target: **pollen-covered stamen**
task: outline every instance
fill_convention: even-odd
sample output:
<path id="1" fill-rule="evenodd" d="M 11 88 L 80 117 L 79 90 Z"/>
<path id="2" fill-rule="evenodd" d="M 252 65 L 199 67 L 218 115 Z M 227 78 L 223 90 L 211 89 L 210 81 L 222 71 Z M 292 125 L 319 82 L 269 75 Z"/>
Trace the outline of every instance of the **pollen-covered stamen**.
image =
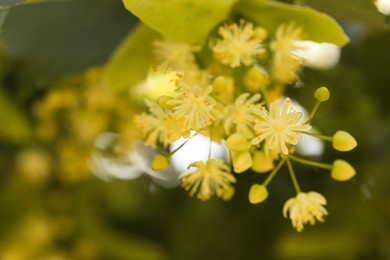
<path id="1" fill-rule="evenodd" d="M 174 116 L 183 119 L 186 127 L 189 131 L 191 129 L 197 131 L 203 128 L 222 116 L 222 114 L 216 109 L 217 103 L 210 95 L 212 91 L 212 86 L 210 85 L 203 90 L 202 88 L 196 85 L 192 87 L 183 83 L 179 90 L 179 93 L 175 99 L 169 102 L 174 106 Z"/>
<path id="2" fill-rule="evenodd" d="M 241 134 L 245 137 L 249 139 L 253 138 L 255 136 L 253 126 L 253 121 L 255 117 L 253 114 L 253 110 L 256 106 L 255 102 L 258 102 L 260 98 L 260 94 L 256 94 L 251 97 L 249 93 L 243 93 L 235 100 L 234 104 L 226 107 L 224 111 L 225 113 L 224 125 L 225 131 L 229 134 L 236 132 Z"/>
<path id="3" fill-rule="evenodd" d="M 288 149 L 286 144 L 296 145 L 298 142 L 298 133 L 301 131 L 305 131 L 311 129 L 311 126 L 303 123 L 298 122 L 303 114 L 297 112 L 290 107 L 291 102 L 290 98 L 286 98 L 282 110 L 276 103 L 272 103 L 268 112 L 265 108 L 252 110 L 260 118 L 255 120 L 254 130 L 258 136 L 252 139 L 252 144 L 256 145 L 265 140 L 265 144 L 267 149 L 275 150 L 288 155 Z"/>
<path id="4" fill-rule="evenodd" d="M 298 75 L 298 71 L 302 64 L 303 60 L 293 54 L 294 50 L 300 47 L 294 44 L 294 40 L 299 39 L 302 33 L 302 28 L 298 27 L 291 23 L 289 24 L 283 24 L 278 27 L 276 31 L 274 40 L 271 42 L 270 47 L 273 53 L 272 64 L 272 77 L 276 80 L 282 83 L 291 83 L 297 80 Z"/>
<path id="5" fill-rule="evenodd" d="M 307 193 L 301 192 L 294 198 L 290 198 L 285 204 L 283 208 L 283 213 L 284 217 L 290 217 L 293 226 L 299 233 L 304 229 L 304 224 L 309 223 L 314 226 L 316 220 L 320 222 L 324 222 L 324 218 L 328 213 L 324 206 L 326 203 L 326 199 L 320 194 L 316 192 L 309 192 Z"/>
<path id="6" fill-rule="evenodd" d="M 254 63 L 253 55 L 263 52 L 263 48 L 260 47 L 259 44 L 266 36 L 266 32 L 265 34 L 258 33 L 258 30 L 254 29 L 253 24 L 242 20 L 241 19 L 240 24 L 234 23 L 229 25 L 221 26 L 218 31 L 219 35 L 223 38 L 217 41 L 213 48 L 214 55 L 222 64 L 227 65 L 233 68 L 241 66 L 241 64 L 248 66 Z"/>
<path id="7" fill-rule="evenodd" d="M 230 172 L 230 167 L 224 164 L 224 160 L 210 159 L 205 163 L 202 161 L 198 161 L 190 164 L 188 168 L 196 167 L 197 169 L 191 172 L 185 173 L 179 178 L 182 180 L 182 186 L 187 192 L 188 190 L 191 197 L 197 193 L 197 198 L 203 201 L 208 200 L 215 195 L 219 197 L 223 196 L 225 191 L 231 188 L 231 184 L 236 182 L 235 178 Z"/>

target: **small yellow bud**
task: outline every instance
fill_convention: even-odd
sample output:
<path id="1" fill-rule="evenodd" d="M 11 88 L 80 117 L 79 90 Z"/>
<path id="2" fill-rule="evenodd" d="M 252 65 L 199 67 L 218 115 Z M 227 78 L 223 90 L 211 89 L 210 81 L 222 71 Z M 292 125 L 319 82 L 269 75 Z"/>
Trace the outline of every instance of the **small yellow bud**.
<path id="1" fill-rule="evenodd" d="M 224 201 L 228 201 L 234 196 L 235 192 L 235 188 L 232 186 L 228 186 L 227 188 L 223 190 L 220 196 Z"/>
<path id="2" fill-rule="evenodd" d="M 258 184 L 253 184 L 250 189 L 249 194 L 249 199 L 250 203 L 255 204 L 261 203 L 262 202 L 267 199 L 268 195 L 268 190 L 267 192 L 266 186 Z"/>
<path id="3" fill-rule="evenodd" d="M 318 101 L 323 102 L 327 101 L 330 97 L 330 93 L 327 87 L 321 87 L 319 88 L 315 91 L 314 96 Z"/>
<path id="4" fill-rule="evenodd" d="M 253 157 L 253 164 L 251 168 L 254 171 L 260 173 L 265 173 L 273 169 L 274 167 L 274 165 L 273 160 L 262 151 L 257 150 L 257 151 L 254 152 Z"/>
<path id="5" fill-rule="evenodd" d="M 352 178 L 356 173 L 355 169 L 347 162 L 339 159 L 334 161 L 331 172 L 331 177 L 336 180 L 339 181 L 346 181 Z"/>
<path id="6" fill-rule="evenodd" d="M 173 98 L 169 96 L 165 95 L 161 96 L 160 96 L 157 101 L 159 105 L 163 108 L 168 109 L 173 109 L 174 107 L 175 106 L 171 104 L 173 103 L 169 101 L 173 100 Z"/>
<path id="7" fill-rule="evenodd" d="M 268 36 L 268 31 L 263 27 L 256 27 L 254 30 L 254 37 L 260 40 L 263 40 L 267 38 Z"/>
<path id="8" fill-rule="evenodd" d="M 270 81 L 269 77 L 266 74 L 266 73 L 255 67 L 251 67 L 246 74 L 243 79 L 243 82 L 249 91 L 256 92 L 263 90 L 269 85 Z"/>
<path id="9" fill-rule="evenodd" d="M 348 133 L 344 131 L 337 131 L 333 136 L 332 141 L 334 149 L 344 152 L 349 151 L 353 149 L 357 146 L 357 142 L 353 136 Z"/>
<path id="10" fill-rule="evenodd" d="M 169 160 L 166 155 L 161 154 L 157 154 L 154 158 L 152 162 L 152 166 L 151 167 L 153 170 L 160 171 L 164 170 L 169 167 Z"/>
<path id="11" fill-rule="evenodd" d="M 237 152 L 248 150 L 248 143 L 247 139 L 241 134 L 239 133 L 235 133 L 233 134 L 227 138 L 226 142 L 226 146 L 230 151 Z"/>
<path id="12" fill-rule="evenodd" d="M 237 173 L 241 173 L 245 171 L 251 167 L 253 163 L 252 158 L 250 152 L 236 152 L 238 153 L 233 153 L 233 167 L 235 172 Z"/>
<path id="13" fill-rule="evenodd" d="M 213 86 L 213 91 L 216 93 L 224 93 L 229 83 L 227 78 L 222 76 L 219 76 L 215 78 L 212 84 Z"/>

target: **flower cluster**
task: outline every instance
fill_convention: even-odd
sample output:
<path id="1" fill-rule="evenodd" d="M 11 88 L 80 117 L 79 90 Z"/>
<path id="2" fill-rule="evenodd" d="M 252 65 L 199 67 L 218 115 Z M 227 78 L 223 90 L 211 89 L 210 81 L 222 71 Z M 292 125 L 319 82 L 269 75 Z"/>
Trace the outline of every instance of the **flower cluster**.
<path id="1" fill-rule="evenodd" d="M 153 68 L 175 75 L 170 82 L 173 86 L 171 91 L 151 99 L 145 94 L 147 110 L 135 116 L 135 125 L 144 138 L 145 144 L 155 148 L 159 146 L 166 149 L 165 153 L 158 153 L 152 163 L 153 170 L 164 170 L 169 167 L 171 157 L 187 143 L 172 151 L 168 148 L 181 137 L 187 138 L 191 135 L 202 135 L 210 138 L 210 150 L 211 142 L 219 142 L 228 149 L 229 158 L 213 158 L 210 151 L 208 159 L 204 161 L 194 161 L 187 166 L 189 170 L 180 174 L 181 186 L 192 195 L 196 195 L 202 201 L 209 200 L 213 195 L 226 200 L 232 197 L 236 180 L 234 175 L 249 170 L 260 173 L 269 173 L 264 182 L 254 184 L 249 191 L 249 200 L 253 205 L 264 201 L 268 196 L 267 186 L 284 165 L 287 165 L 297 196 L 288 200 L 283 209 L 283 215 L 290 218 L 297 231 L 302 231 L 306 223 L 314 224 L 316 220 L 322 222 L 327 211 L 324 207 L 326 200 L 322 195 L 316 192 L 302 192 L 293 169 L 292 162 L 304 164 L 328 170 L 332 178 L 339 181 L 350 180 L 355 174 L 353 167 L 344 160 L 338 159 L 332 165 L 308 160 L 295 154 L 295 146 L 306 136 L 315 137 L 324 141 L 330 141 L 335 149 L 341 151 L 351 151 L 357 144 L 355 139 L 346 131 L 338 131 L 334 136 L 325 136 L 312 131 L 311 122 L 321 103 L 329 99 L 329 90 L 325 87 L 318 88 L 314 94 L 316 102 L 309 116 L 305 116 L 297 107 L 291 99 L 283 96 L 285 88 L 296 83 L 305 58 L 297 56 L 301 47 L 297 43 L 303 33 L 302 28 L 293 24 L 281 24 L 272 35 L 264 28 L 242 20 L 237 23 L 222 25 L 208 37 L 208 43 L 203 46 L 175 42 L 169 39 L 159 40 L 154 44 L 156 57 Z M 148 92 L 159 93 L 159 81 L 148 86 Z M 205 58 L 206 53 L 212 54 Z"/>
<path id="2" fill-rule="evenodd" d="M 21 152 L 17 161 L 21 161 L 20 165 L 27 160 L 30 164 L 23 166 L 16 166 L 21 175 L 28 175 L 32 178 L 36 178 L 37 171 L 49 178 L 49 172 L 55 171 L 61 182 L 68 183 L 78 182 L 90 176 L 90 171 L 87 164 L 90 155 L 93 142 L 102 132 L 113 131 L 121 133 L 121 143 L 125 146 L 133 140 L 138 133 L 128 130 L 133 127 L 133 108 L 127 100 L 102 83 L 102 76 L 103 70 L 99 68 L 92 68 L 81 74 L 64 79 L 56 83 L 47 94 L 35 102 L 33 106 L 34 133 L 41 145 L 35 148 L 31 148 Z"/>

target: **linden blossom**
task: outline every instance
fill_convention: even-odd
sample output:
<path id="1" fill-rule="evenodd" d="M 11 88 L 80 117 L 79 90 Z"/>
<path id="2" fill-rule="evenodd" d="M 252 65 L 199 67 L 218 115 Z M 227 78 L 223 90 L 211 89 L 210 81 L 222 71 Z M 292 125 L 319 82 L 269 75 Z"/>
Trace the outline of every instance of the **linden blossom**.
<path id="1" fill-rule="evenodd" d="M 275 34 L 275 38 L 270 44 L 270 48 L 273 52 L 272 67 L 272 77 L 277 81 L 284 83 L 291 83 L 296 81 L 298 76 L 298 72 L 302 64 L 303 60 L 297 56 L 293 54 L 297 49 L 301 48 L 293 42 L 296 40 L 298 40 L 302 33 L 302 28 L 298 27 L 292 23 L 287 24 L 283 24 L 278 27 Z"/>
<path id="2" fill-rule="evenodd" d="M 134 119 L 135 124 L 145 138 L 145 143 L 153 147 L 156 147 L 158 143 L 162 143 L 165 148 L 172 142 L 189 133 L 185 131 L 184 127 L 184 123 L 183 119 L 179 119 L 175 118 L 172 112 L 164 109 L 154 102 L 147 100 L 145 101 L 149 109 L 150 113 L 148 114 L 144 113 L 140 115 L 136 115 Z"/>
<path id="3" fill-rule="evenodd" d="M 180 178 L 182 181 L 182 186 L 185 190 L 189 191 L 190 196 L 192 196 L 196 193 L 198 193 L 197 197 L 202 201 L 209 200 L 211 196 L 216 195 L 219 197 L 223 197 L 224 191 L 231 189 L 231 183 L 235 183 L 236 181 L 235 177 L 230 173 L 230 167 L 226 165 L 223 160 L 218 159 L 208 159 L 205 164 L 203 161 L 198 161 L 193 163 L 188 166 L 188 168 L 194 167 L 198 168 L 194 171 L 188 172 L 180 176 Z"/>
<path id="4" fill-rule="evenodd" d="M 225 111 L 224 128 L 227 134 L 236 133 L 240 133 L 245 137 L 249 139 L 254 137 L 253 122 L 255 118 L 252 111 L 255 106 L 256 108 L 256 102 L 260 100 L 261 96 L 260 94 L 256 94 L 251 97 L 249 93 L 244 93 L 237 97 L 233 105 L 228 105 L 230 106 L 225 107 Z"/>
<path id="5" fill-rule="evenodd" d="M 195 61 L 195 57 L 194 52 L 201 50 L 198 46 L 194 46 L 186 43 L 179 43 L 168 39 L 160 40 L 154 42 L 154 51 L 156 55 L 157 59 L 157 67 L 163 70 L 171 69 L 182 72 L 189 70 L 196 66 Z"/>
<path id="6" fill-rule="evenodd" d="M 212 85 L 207 86 L 204 90 L 198 86 L 190 86 L 186 84 L 182 84 L 179 89 L 178 94 L 170 103 L 175 105 L 174 112 L 174 116 L 177 118 L 183 118 L 185 126 L 189 130 L 193 130 L 197 131 L 203 128 L 222 116 L 222 113 L 217 110 L 216 107 L 217 103 L 210 95 L 212 91 Z"/>
<path id="7" fill-rule="evenodd" d="M 272 103 L 268 111 L 263 107 L 261 110 L 256 108 L 252 111 L 261 118 L 260 119 L 256 119 L 254 128 L 258 136 L 252 139 L 252 144 L 256 145 L 265 140 L 266 149 L 275 150 L 284 154 L 290 153 L 286 145 L 287 144 L 297 145 L 299 132 L 310 130 L 312 126 L 302 123 L 298 123 L 302 115 L 302 114 L 291 109 L 290 105 L 292 101 L 287 97 L 280 113 L 280 108 L 277 103 Z"/>
<path id="8" fill-rule="evenodd" d="M 218 31 L 222 39 L 219 39 L 213 47 L 212 49 L 214 53 L 215 58 L 221 62 L 222 64 L 230 66 L 231 68 L 235 68 L 241 66 L 241 64 L 248 66 L 254 63 L 253 59 L 253 55 L 263 52 L 262 47 L 259 47 L 259 43 L 266 37 L 266 33 L 256 33 L 258 32 L 257 28 L 254 29 L 252 23 L 241 20 L 239 25 L 236 23 L 219 27 Z"/>
<path id="9" fill-rule="evenodd" d="M 312 130 L 311 122 L 321 104 L 330 98 L 329 90 L 325 87 L 318 88 L 314 95 L 316 102 L 308 117 L 288 98 L 283 97 L 286 86 L 298 80 L 300 70 L 306 58 L 299 56 L 306 48 L 298 40 L 304 33 L 302 28 L 292 23 L 280 24 L 273 35 L 266 41 L 268 31 L 249 22 L 242 20 L 236 23 L 220 26 L 217 31 L 210 34 L 202 49 L 194 45 L 167 40 L 159 40 L 154 42 L 156 64 L 152 68 L 159 68 L 164 73 L 174 73 L 175 79 L 168 81 L 171 92 L 167 93 L 162 87 L 161 80 L 152 82 L 150 88 L 156 102 L 146 101 L 149 111 L 135 117 L 136 124 L 145 138 L 145 144 L 153 146 L 161 145 L 166 149 L 170 144 L 173 151 L 156 154 L 151 167 L 156 170 L 165 170 L 176 160 L 185 161 L 177 157 L 182 151 L 187 159 L 191 157 L 188 153 L 195 154 L 193 149 L 188 152 L 185 147 L 189 139 L 173 149 L 173 143 L 181 137 L 188 137 L 190 132 L 209 139 L 208 158 L 200 159 L 191 159 L 184 164 L 189 168 L 180 170 L 183 174 L 179 177 L 182 187 L 192 195 L 205 202 L 214 196 L 227 200 L 233 196 L 236 179 L 231 171 L 237 174 L 245 172 L 250 169 L 256 172 L 268 174 L 262 183 L 253 185 L 249 192 L 249 201 L 254 204 L 261 203 L 269 197 L 267 187 L 282 167 L 286 164 L 297 196 L 289 199 L 283 209 L 283 215 L 290 218 L 296 230 L 302 231 L 305 224 L 323 220 L 327 212 L 324 207 L 326 200 L 321 194 L 314 192 L 302 193 L 291 162 L 304 164 L 331 171 L 331 178 L 340 181 L 347 181 L 355 175 L 355 170 L 346 161 L 336 160 L 333 165 L 307 160 L 294 155 L 296 146 L 301 135 L 332 142 L 335 149 L 342 151 L 352 150 L 358 143 L 349 133 L 338 131 L 333 137 L 321 135 Z M 227 164 L 213 156 L 212 142 L 222 143 L 229 150 L 230 160 Z M 207 150 L 207 143 L 196 142 Z"/>
<path id="10" fill-rule="evenodd" d="M 328 214 L 327 210 L 322 206 L 326 204 L 326 200 L 320 193 L 314 192 L 310 192 L 306 193 L 302 192 L 299 192 L 296 197 L 290 199 L 285 202 L 283 209 L 283 214 L 285 218 L 289 215 L 292 222 L 293 227 L 299 232 L 303 231 L 304 224 L 309 223 L 314 226 L 316 220 L 320 222 L 324 222 L 323 217 Z"/>

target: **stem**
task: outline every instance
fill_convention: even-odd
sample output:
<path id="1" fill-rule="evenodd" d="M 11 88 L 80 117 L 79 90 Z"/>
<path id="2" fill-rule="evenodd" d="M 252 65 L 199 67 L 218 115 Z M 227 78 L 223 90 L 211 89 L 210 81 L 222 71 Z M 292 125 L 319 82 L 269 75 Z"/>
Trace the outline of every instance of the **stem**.
<path id="1" fill-rule="evenodd" d="M 187 143 L 195 136 L 199 133 L 195 133 L 195 134 L 191 136 L 177 148 L 173 151 L 168 154 L 167 157 L 169 159 L 171 157 L 179 150 Z"/>
<path id="2" fill-rule="evenodd" d="M 332 165 L 323 163 L 316 162 L 300 158 L 292 155 L 288 155 L 288 158 L 292 160 L 300 163 L 303 164 L 316 167 L 318 168 L 327 169 L 325 170 L 330 170 L 332 169 Z"/>
<path id="3" fill-rule="evenodd" d="M 286 158 L 283 158 L 276 167 L 269 175 L 265 181 L 263 183 L 264 186 L 267 186 L 279 170 L 282 166 L 286 160 Z"/>
<path id="4" fill-rule="evenodd" d="M 301 192 L 301 190 L 299 186 L 298 182 L 290 161 L 288 157 L 286 157 L 287 166 L 293 183 L 294 185 L 295 191 L 296 189 L 297 194 Z"/>
<path id="5" fill-rule="evenodd" d="M 317 111 L 321 103 L 322 102 L 318 101 L 317 102 L 313 108 L 308 118 L 304 123 L 305 124 L 309 123 L 313 118 Z"/>
<path id="6" fill-rule="evenodd" d="M 333 137 L 329 136 L 322 135 L 315 133 L 303 131 L 299 131 L 299 133 L 307 135 L 312 136 L 325 141 L 329 141 L 331 142 L 333 141 Z"/>

